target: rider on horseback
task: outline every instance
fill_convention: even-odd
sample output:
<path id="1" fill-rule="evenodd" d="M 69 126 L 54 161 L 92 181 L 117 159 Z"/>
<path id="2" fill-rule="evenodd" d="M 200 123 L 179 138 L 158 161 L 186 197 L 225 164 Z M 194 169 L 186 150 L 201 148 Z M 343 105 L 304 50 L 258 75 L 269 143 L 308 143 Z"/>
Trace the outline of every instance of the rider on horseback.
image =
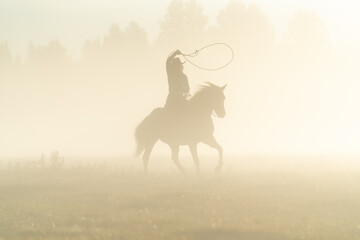
<path id="1" fill-rule="evenodd" d="M 166 63 L 166 67 L 169 89 L 169 93 L 166 101 L 165 108 L 179 109 L 183 109 L 183 108 L 187 102 L 187 100 L 190 96 L 189 92 L 190 89 L 187 76 L 183 72 L 183 65 L 179 58 L 174 58 L 178 55 L 183 54 L 178 50 L 174 51 L 167 59 Z"/>

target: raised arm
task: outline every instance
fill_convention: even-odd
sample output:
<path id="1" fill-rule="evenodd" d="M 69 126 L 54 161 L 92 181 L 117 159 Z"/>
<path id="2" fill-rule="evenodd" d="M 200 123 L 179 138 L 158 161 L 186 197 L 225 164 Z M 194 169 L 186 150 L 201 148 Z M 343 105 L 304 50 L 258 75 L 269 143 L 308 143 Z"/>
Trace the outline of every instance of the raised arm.
<path id="1" fill-rule="evenodd" d="M 168 73 L 169 69 L 169 68 L 172 62 L 175 57 L 176 56 L 181 54 L 182 53 L 178 50 L 175 51 L 167 58 L 166 63 L 166 69 Z"/>

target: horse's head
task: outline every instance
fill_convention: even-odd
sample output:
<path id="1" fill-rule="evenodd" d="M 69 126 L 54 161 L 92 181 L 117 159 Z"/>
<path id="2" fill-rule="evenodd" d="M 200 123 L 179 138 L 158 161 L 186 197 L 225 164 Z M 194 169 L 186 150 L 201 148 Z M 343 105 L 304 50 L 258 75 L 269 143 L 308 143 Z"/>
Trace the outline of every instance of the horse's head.
<path id="1" fill-rule="evenodd" d="M 217 116 L 221 118 L 225 117 L 226 112 L 225 110 L 224 103 L 225 99 L 224 90 L 226 87 L 226 85 L 225 85 L 222 87 L 215 86 L 216 88 L 213 99 L 213 109 L 216 115 Z"/>
<path id="2" fill-rule="evenodd" d="M 226 115 L 224 104 L 225 97 L 224 92 L 225 87 L 226 89 L 226 85 L 222 87 L 220 87 L 216 85 L 211 83 L 207 83 L 207 84 L 202 86 L 201 90 L 197 92 L 191 100 L 197 108 L 200 111 L 205 113 L 206 114 L 210 114 L 214 112 L 215 112 L 216 116 L 222 118 Z"/>

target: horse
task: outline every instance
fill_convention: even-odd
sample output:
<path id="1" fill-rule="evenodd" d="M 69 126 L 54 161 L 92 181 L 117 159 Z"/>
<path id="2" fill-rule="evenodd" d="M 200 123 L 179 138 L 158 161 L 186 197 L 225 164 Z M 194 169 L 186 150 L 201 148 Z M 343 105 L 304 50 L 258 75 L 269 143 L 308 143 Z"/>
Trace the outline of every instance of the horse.
<path id="1" fill-rule="evenodd" d="M 200 172 L 197 148 L 198 143 L 202 142 L 218 151 L 218 164 L 215 169 L 216 174 L 220 172 L 223 164 L 223 149 L 214 137 L 214 125 L 212 119 L 213 114 L 220 118 L 224 118 L 226 114 L 224 104 L 225 97 L 224 92 L 226 85 L 221 87 L 211 83 L 206 83 L 200 87 L 200 90 L 193 95 L 181 108 L 156 108 L 136 127 L 135 134 L 135 138 L 137 145 L 135 156 L 140 156 L 142 153 L 144 172 L 147 173 L 148 169 L 148 164 L 151 152 L 157 141 L 160 140 L 169 145 L 171 152 L 171 158 L 181 173 L 185 175 L 185 171 L 179 161 L 179 146 L 186 145 L 189 147 L 198 175 Z"/>

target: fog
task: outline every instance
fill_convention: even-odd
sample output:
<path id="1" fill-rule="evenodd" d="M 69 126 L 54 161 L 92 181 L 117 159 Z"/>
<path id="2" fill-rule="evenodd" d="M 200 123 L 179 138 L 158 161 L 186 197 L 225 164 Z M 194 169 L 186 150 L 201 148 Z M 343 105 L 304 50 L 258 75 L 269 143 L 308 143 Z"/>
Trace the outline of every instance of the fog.
<path id="1" fill-rule="evenodd" d="M 298 239 L 351 240 L 360 238 L 360 190 L 359 185 L 360 123 L 360 20 L 357 3 L 349 0 L 313 1 L 256 0 L 252 1 L 190 0 L 122 1 L 46 0 L 1 0 L 0 5 L 0 240 L 45 239 L 158 239 L 174 240 L 257 239 L 261 240 Z"/>
<path id="2" fill-rule="evenodd" d="M 1 34 L 0 57 L 0 156 L 4 158 L 37 156 L 57 150 L 64 156 L 131 156 L 135 151 L 134 131 L 139 122 L 156 107 L 164 106 L 168 91 L 165 62 L 170 52 L 178 49 L 187 54 L 211 43 L 224 42 L 232 47 L 235 57 L 229 66 L 217 71 L 202 71 L 188 62 L 184 64 L 184 72 L 188 76 L 192 94 L 196 92 L 201 84 L 207 81 L 220 85 L 227 84 L 225 106 L 227 114 L 224 119 L 214 118 L 215 135 L 227 155 L 259 154 L 264 155 L 310 155 L 314 154 L 331 155 L 359 155 L 360 133 L 359 84 L 360 40 L 356 35 L 358 19 L 351 24 L 345 20 L 343 8 L 339 8 L 339 15 L 320 9 L 317 4 L 310 4 L 304 9 L 301 4 L 284 7 L 288 12 L 281 14 L 281 1 L 276 3 L 281 18 L 273 18 L 275 12 L 264 2 L 230 2 L 225 4 L 188 1 L 159 2 L 153 3 L 160 8 L 139 18 L 131 3 L 124 3 L 130 10 L 135 19 L 124 19 L 119 16 L 114 23 L 103 14 L 107 22 L 95 23 L 88 21 L 88 28 L 101 29 L 98 33 L 80 41 L 78 33 L 68 30 L 65 39 L 50 36 L 56 36 L 60 25 L 48 26 L 44 32 L 39 31 L 34 39 L 22 39 L 20 32 L 16 38 L 9 31 L 18 31 L 11 11 L 5 14 L 12 16 Z M 204 49 L 193 61 L 203 67 L 219 67 L 229 60 L 229 50 L 220 46 Z M 64 21 L 63 29 L 74 29 L 70 18 L 55 11 L 56 4 L 47 6 L 37 2 L 39 11 L 51 19 L 51 12 Z M 82 14 L 84 3 L 80 1 L 74 4 L 67 2 L 72 16 L 96 12 L 89 4 Z M 112 16 L 116 15 L 120 4 L 107 1 L 103 8 Z M 163 144 L 157 144 L 153 154 L 169 154 L 169 149 Z M 338 19 L 345 25 L 340 30 L 330 26 Z M 212 150 L 202 146 L 201 154 L 213 154 Z M 33 7 L 22 5 L 22 10 L 31 14 Z M 310 8 L 319 9 L 324 18 Z M 10 9 L 12 5 L 5 1 L 5 5 Z M 140 14 L 146 6 L 139 7 Z M 26 46 L 18 46 L 26 40 Z M 88 30 L 79 28 L 78 32 Z M 27 50 L 22 54 L 22 48 Z"/>

